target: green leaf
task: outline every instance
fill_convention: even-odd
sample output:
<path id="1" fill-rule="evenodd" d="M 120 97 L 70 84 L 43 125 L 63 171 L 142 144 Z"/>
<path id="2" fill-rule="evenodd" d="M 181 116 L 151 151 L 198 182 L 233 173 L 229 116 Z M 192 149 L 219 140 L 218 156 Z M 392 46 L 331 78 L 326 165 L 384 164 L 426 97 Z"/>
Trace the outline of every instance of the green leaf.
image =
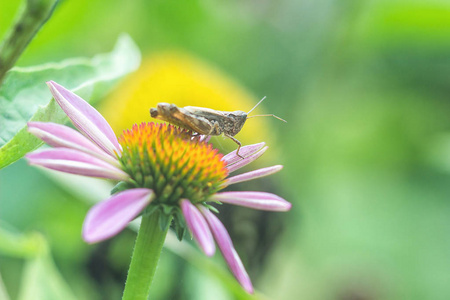
<path id="1" fill-rule="evenodd" d="M 140 62 L 140 52 L 129 36 L 123 35 L 119 39 L 113 51 L 109 53 L 98 55 L 90 59 L 86 58 L 69 59 L 59 63 L 51 63 L 39 66 L 22 68 L 18 67 L 11 69 L 8 73 L 0 89 L 0 169 L 14 162 L 22 157 L 28 152 L 37 148 L 43 143 L 27 132 L 26 123 L 30 121 L 37 121 L 63 123 L 68 119 L 65 114 L 51 97 L 51 94 L 45 82 L 51 79 L 75 92 L 84 99 L 88 101 L 105 95 L 119 78 L 136 69 Z"/>
<path id="2" fill-rule="evenodd" d="M 48 243 L 42 235 L 36 232 L 32 232 L 24 234 L 13 229 L 4 222 L 0 222 L 0 254 L 13 257 L 25 259 L 24 268 L 18 300 L 30 299 L 43 300 L 75 299 L 70 289 L 55 266 L 50 254 Z M 6 289 L 0 277 L 0 299 L 7 299 Z"/>
<path id="3" fill-rule="evenodd" d="M 48 253 L 42 253 L 42 254 L 33 259 L 25 261 L 24 272 L 22 278 L 18 300 L 25 300 L 32 299 L 39 300 L 58 300 L 62 299 L 69 300 L 74 300 L 75 296 L 57 269 L 52 259 Z"/>
<path id="4" fill-rule="evenodd" d="M 23 234 L 18 232 L 9 226 L 4 222 L 0 222 L 0 255 L 9 256 L 19 258 L 28 258 L 34 256 L 41 251 L 42 239 L 41 235 L 35 233 Z"/>
<path id="5" fill-rule="evenodd" d="M 7 300 L 9 300 L 10 299 L 6 290 L 6 288 L 4 284 L 0 273 L 0 299 Z"/>

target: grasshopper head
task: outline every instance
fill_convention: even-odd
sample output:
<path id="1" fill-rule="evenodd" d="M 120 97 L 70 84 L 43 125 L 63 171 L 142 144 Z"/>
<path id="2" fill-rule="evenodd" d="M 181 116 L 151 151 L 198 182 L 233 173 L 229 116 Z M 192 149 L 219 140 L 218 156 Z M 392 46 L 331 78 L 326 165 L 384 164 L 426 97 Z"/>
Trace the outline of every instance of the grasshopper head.
<path id="1" fill-rule="evenodd" d="M 156 118 L 159 116 L 158 110 L 155 108 L 150 108 L 150 113 L 151 117 Z"/>
<path id="2" fill-rule="evenodd" d="M 243 111 L 232 111 L 234 112 L 229 112 L 226 114 L 230 122 L 228 125 L 229 125 L 227 129 L 229 135 L 233 136 L 240 132 L 240 131 L 245 123 L 247 118 L 247 113 Z"/>

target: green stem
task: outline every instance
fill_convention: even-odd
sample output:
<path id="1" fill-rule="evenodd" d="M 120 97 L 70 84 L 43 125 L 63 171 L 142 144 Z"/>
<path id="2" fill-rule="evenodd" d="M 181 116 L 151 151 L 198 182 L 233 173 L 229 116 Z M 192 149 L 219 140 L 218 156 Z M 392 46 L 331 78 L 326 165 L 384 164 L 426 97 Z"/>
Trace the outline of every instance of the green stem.
<path id="1" fill-rule="evenodd" d="M 0 46 L 0 85 L 7 71 L 11 69 L 28 44 L 51 15 L 58 0 L 25 0 L 17 16 L 14 24 L 6 35 L 4 40 Z"/>
<path id="2" fill-rule="evenodd" d="M 161 212 L 156 211 L 149 215 L 144 214 L 141 223 L 137 238 L 135 244 L 129 270 L 124 292 L 122 300 L 144 300 L 148 299 L 150 288 L 156 269 L 168 229 L 162 230 L 161 229 L 159 221 Z"/>

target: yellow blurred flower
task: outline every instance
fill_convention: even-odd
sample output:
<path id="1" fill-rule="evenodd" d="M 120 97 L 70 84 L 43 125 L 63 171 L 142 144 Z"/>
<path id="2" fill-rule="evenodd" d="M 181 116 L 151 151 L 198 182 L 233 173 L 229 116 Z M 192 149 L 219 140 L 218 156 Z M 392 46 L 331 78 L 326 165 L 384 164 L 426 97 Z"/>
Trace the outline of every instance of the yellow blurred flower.
<path id="1" fill-rule="evenodd" d="M 178 52 L 164 52 L 166 53 L 155 54 L 145 59 L 138 71 L 128 77 L 110 97 L 104 101 L 100 110 L 110 124 L 117 135 L 121 134 L 123 129 L 131 128 L 133 124 L 145 121 L 160 121 L 150 118 L 149 109 L 156 106 L 159 102 L 173 103 L 181 107 L 190 105 L 210 108 L 218 110 L 231 111 L 238 110 L 249 111 L 263 95 L 256 97 L 252 95 L 238 84 L 215 68 L 186 54 Z M 273 146 L 272 140 L 268 124 L 273 121 L 266 118 L 256 118 L 247 121 L 242 130 L 236 137 L 244 145 L 264 141 Z M 227 138 L 218 137 L 212 141 L 229 152 L 238 146 Z M 263 109 L 259 107 L 253 114 L 263 113 Z"/>

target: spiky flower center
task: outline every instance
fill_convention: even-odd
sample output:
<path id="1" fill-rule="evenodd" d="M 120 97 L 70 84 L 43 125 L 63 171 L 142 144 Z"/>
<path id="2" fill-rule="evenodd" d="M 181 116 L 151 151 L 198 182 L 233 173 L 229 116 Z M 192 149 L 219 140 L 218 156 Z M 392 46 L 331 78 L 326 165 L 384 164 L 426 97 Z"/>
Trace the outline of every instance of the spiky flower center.
<path id="1" fill-rule="evenodd" d="M 177 204 L 179 200 L 185 198 L 194 203 L 205 201 L 211 195 L 218 191 L 222 182 L 228 174 L 225 162 L 221 161 L 222 155 L 208 143 L 200 141 L 199 137 L 193 137 L 191 132 L 171 125 L 150 123 L 142 123 L 138 125 L 134 125 L 131 130 L 127 130 L 118 138 L 123 150 L 120 160 L 124 170 L 129 174 L 136 187 L 145 187 L 153 190 L 156 196 L 155 201 L 162 204 Z"/>

